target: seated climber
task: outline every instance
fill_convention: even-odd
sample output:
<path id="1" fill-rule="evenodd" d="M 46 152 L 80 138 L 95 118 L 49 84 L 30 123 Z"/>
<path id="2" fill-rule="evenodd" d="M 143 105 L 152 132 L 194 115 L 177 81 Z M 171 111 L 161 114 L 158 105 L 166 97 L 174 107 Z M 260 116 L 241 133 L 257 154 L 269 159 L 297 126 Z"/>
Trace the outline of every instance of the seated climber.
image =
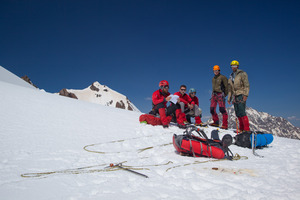
<path id="1" fill-rule="evenodd" d="M 173 116 L 177 117 L 176 118 L 177 123 L 180 128 L 186 128 L 186 126 L 184 122 L 186 121 L 185 114 L 181 112 L 180 105 L 179 106 L 180 99 L 179 97 L 177 102 L 171 102 L 169 106 L 167 106 L 167 104 L 171 99 L 172 95 L 168 92 L 169 88 L 169 84 L 167 80 L 162 80 L 159 84 L 159 89 L 153 93 L 152 98 L 152 109 L 149 114 L 144 114 L 140 116 L 140 122 L 142 122 L 154 125 L 163 125 L 164 128 L 168 127 L 170 122 L 171 122 Z M 159 118 L 155 116 L 159 114 Z"/>
<path id="2" fill-rule="evenodd" d="M 198 126 L 207 126 L 206 124 L 202 123 L 201 116 L 202 118 L 202 111 L 200 107 L 199 106 L 199 100 L 197 96 L 196 95 L 196 90 L 193 88 L 192 87 L 189 91 L 189 96 L 195 104 L 193 109 L 189 109 L 184 113 L 186 113 L 186 117 L 188 122 L 191 123 L 191 117 L 194 117 L 195 119 L 195 125 Z"/>

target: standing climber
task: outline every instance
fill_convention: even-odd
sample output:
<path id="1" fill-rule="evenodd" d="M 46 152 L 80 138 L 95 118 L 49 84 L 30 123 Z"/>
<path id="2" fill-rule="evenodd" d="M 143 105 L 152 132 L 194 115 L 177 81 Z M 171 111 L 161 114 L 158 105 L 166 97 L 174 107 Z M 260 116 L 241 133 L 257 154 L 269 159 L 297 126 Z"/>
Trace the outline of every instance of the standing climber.
<path id="1" fill-rule="evenodd" d="M 218 115 L 216 111 L 217 104 L 219 104 L 219 109 L 222 114 L 223 118 L 223 120 L 221 128 L 224 129 L 228 129 L 228 116 L 225 105 L 226 100 L 225 99 L 228 93 L 228 80 L 225 76 L 220 74 L 220 68 L 217 64 L 213 67 L 214 75 L 215 75 L 212 80 L 212 89 L 213 89 L 212 93 L 210 109 L 211 114 L 214 122 L 209 125 L 214 126 L 219 126 L 219 119 Z"/>
<path id="2" fill-rule="evenodd" d="M 235 111 L 237 119 L 238 117 L 240 128 L 239 126 L 240 131 L 250 131 L 249 122 L 249 120 L 246 114 L 246 102 L 248 98 L 250 87 L 247 73 L 242 70 L 239 69 L 239 62 L 235 60 L 234 59 L 231 63 L 232 72 L 228 81 L 229 88 L 228 99 L 228 103 L 231 104 L 231 100 L 232 101 Z"/>

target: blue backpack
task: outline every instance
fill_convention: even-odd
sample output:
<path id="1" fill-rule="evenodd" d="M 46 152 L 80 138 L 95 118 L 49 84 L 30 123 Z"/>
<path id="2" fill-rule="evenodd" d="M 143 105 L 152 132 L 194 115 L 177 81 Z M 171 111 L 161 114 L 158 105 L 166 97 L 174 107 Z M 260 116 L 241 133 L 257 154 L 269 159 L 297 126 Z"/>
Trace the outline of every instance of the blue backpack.
<path id="1" fill-rule="evenodd" d="M 272 143 L 273 139 L 274 139 L 272 134 L 268 133 L 258 132 L 247 131 L 249 132 L 244 132 L 239 134 L 234 137 L 235 141 L 234 145 L 235 144 L 238 146 L 250 148 L 252 148 L 252 134 L 256 134 L 254 136 L 254 143 L 256 148 L 259 148 L 264 147 Z"/>

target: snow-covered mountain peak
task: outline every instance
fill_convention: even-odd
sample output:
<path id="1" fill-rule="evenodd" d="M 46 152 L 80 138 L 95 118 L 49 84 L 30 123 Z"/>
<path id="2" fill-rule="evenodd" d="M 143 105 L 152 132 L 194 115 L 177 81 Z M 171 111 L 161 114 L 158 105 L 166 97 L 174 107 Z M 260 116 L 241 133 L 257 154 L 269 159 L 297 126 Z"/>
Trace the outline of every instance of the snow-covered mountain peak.
<path id="1" fill-rule="evenodd" d="M 85 89 L 91 89 L 91 90 L 99 92 L 100 90 L 104 90 L 102 89 L 107 86 L 103 85 L 101 85 L 98 81 L 94 81 L 96 82 L 93 82 L 93 84 L 87 88 Z"/>
<path id="2" fill-rule="evenodd" d="M 75 89 L 62 89 L 59 93 L 60 95 L 65 96 L 66 96 L 93 103 L 124 109 L 132 111 L 140 112 L 138 108 L 124 95 L 112 89 L 105 85 L 100 84 L 98 81 L 96 81 L 86 88 L 81 90 Z"/>
<path id="3" fill-rule="evenodd" d="M 99 88 L 99 90 L 102 85 L 97 81 L 96 81 L 91 85 L 93 85 L 98 88 Z"/>

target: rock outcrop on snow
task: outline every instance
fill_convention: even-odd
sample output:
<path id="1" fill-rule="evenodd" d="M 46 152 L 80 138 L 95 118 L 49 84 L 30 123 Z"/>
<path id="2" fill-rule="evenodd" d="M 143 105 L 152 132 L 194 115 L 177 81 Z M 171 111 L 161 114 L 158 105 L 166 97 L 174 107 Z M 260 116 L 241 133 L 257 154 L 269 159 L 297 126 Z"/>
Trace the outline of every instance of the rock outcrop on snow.
<path id="1" fill-rule="evenodd" d="M 19 77 L 6 69 L 1 66 L 0 67 L 0 81 L 6 82 L 12 84 L 24 87 L 34 89 L 38 89 L 32 84 L 28 83 L 28 82 L 23 80 Z"/>
<path id="2" fill-rule="evenodd" d="M 65 89 L 62 89 L 59 93 L 59 95 L 68 97 L 76 99 L 78 99 L 76 95 L 73 93 L 67 91 L 67 89 L 63 88 Z"/>
<path id="3" fill-rule="evenodd" d="M 132 111 L 140 112 L 138 108 L 124 95 L 117 92 L 105 85 L 102 85 L 97 81 L 93 83 L 93 84 L 86 88 L 82 90 L 68 89 L 63 89 L 58 93 L 61 95 L 81 100 L 87 101 L 93 103 L 124 109 Z"/>
<path id="4" fill-rule="evenodd" d="M 250 130 L 256 131 L 260 131 L 268 133 L 271 133 L 277 136 L 296 139 L 300 139 L 300 128 L 294 126 L 287 120 L 282 117 L 276 117 L 264 112 L 260 112 L 250 107 L 247 107 L 246 110 L 247 115 L 249 119 L 250 126 Z M 234 106 L 227 108 L 228 116 L 228 127 L 231 128 L 236 129 L 236 118 L 234 110 Z M 223 115 L 219 114 L 220 121 L 222 121 L 222 116 Z M 212 122 L 211 118 L 209 122 Z"/>
<path id="5" fill-rule="evenodd" d="M 25 75 L 22 77 L 20 78 L 22 79 L 28 83 L 36 88 L 39 88 L 35 85 L 34 85 L 30 78 L 26 75 Z"/>

